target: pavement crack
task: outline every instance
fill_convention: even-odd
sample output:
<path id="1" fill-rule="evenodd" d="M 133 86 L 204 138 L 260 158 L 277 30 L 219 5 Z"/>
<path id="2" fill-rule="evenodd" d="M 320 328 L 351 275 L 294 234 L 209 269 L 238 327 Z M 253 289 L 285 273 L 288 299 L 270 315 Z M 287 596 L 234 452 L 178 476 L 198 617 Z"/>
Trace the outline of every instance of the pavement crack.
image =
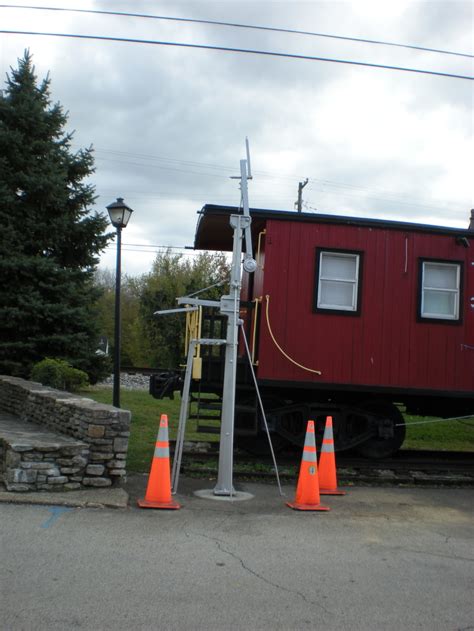
<path id="1" fill-rule="evenodd" d="M 228 522 L 231 516 L 231 514 L 226 514 L 220 521 L 215 524 L 215 528 L 216 530 L 220 530 L 226 522 Z"/>
<path id="2" fill-rule="evenodd" d="M 424 555 L 441 558 L 445 558 L 455 560 L 471 562 L 474 562 L 474 558 L 440 553 L 423 550 L 413 549 L 408 547 L 400 546 L 388 547 L 390 546 L 385 546 L 392 550 L 397 550 L 410 553 L 411 554 L 417 554 Z"/>
<path id="3" fill-rule="evenodd" d="M 189 522 L 185 520 L 181 527 L 184 535 L 188 540 L 190 538 L 190 534 L 187 529 L 188 523 Z"/>
<path id="4" fill-rule="evenodd" d="M 275 588 L 285 592 L 299 596 L 305 603 L 319 607 L 329 615 L 333 615 L 331 611 L 330 611 L 320 603 L 309 599 L 300 591 L 288 588 L 285 587 L 266 578 L 245 564 L 245 563 L 241 557 L 224 547 L 225 542 L 215 537 L 213 537 L 200 533 L 196 533 L 197 535 L 214 542 L 220 551 L 230 556 L 239 562 L 242 568 L 247 572 L 263 582 Z"/>
<path id="5" fill-rule="evenodd" d="M 422 554 L 435 557 L 447 558 L 450 559 L 470 562 L 474 562 L 474 558 L 470 557 L 466 557 L 454 555 L 438 553 L 420 550 L 415 550 L 407 548 L 405 550 L 412 553 L 418 554 Z"/>

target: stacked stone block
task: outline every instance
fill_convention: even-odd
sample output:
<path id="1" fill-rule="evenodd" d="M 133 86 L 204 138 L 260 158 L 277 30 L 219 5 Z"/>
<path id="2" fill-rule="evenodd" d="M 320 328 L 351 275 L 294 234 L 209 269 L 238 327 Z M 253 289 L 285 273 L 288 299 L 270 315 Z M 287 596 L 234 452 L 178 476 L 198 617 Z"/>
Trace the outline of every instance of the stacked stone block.
<path id="1" fill-rule="evenodd" d="M 48 388 L 36 383 L 8 376 L 0 376 L 0 410 L 16 417 L 16 425 L 23 433 L 23 442 L 15 442 L 4 423 L 0 422 L 0 466 L 5 484 L 9 490 L 70 490 L 79 488 L 112 486 L 126 477 L 126 460 L 130 431 L 130 412 L 94 402 L 93 400 Z M 35 428 L 39 427 L 44 436 L 40 438 Z M 67 436 L 67 444 L 63 444 Z"/>
<path id="2" fill-rule="evenodd" d="M 0 423 L 0 440 L 3 444 L 3 465 L 0 477 L 9 491 L 62 490 L 72 490 L 81 488 L 89 453 L 88 446 L 84 443 L 64 437 L 56 437 L 48 432 L 42 432 L 40 428 L 32 433 L 30 428 L 24 429 L 25 424 L 16 417 L 10 417 L 3 414 Z"/>

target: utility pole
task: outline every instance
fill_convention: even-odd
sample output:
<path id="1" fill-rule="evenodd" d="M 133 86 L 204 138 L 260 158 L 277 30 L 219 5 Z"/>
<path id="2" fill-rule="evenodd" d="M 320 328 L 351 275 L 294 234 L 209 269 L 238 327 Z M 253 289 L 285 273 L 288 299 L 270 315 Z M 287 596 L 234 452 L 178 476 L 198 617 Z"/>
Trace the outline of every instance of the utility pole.
<path id="1" fill-rule="evenodd" d="M 298 198 L 296 202 L 295 203 L 295 208 L 296 206 L 298 212 L 302 212 L 302 192 L 303 188 L 307 185 L 308 181 L 308 177 L 304 182 L 299 182 L 298 187 Z"/>

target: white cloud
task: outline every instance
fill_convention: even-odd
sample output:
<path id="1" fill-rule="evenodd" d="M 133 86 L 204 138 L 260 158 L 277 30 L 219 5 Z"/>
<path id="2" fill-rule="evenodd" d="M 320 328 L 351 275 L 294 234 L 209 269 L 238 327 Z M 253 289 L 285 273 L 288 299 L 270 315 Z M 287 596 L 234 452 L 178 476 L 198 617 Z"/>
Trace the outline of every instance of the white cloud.
<path id="1" fill-rule="evenodd" d="M 472 82 L 334 64 L 156 46 L 5 35 L 0 37 L 0 72 L 3 76 L 29 46 L 40 78 L 51 70 L 53 101 L 59 100 L 70 114 L 69 127 L 76 130 L 75 146 L 96 146 L 97 209 L 103 209 L 120 194 L 136 210 L 124 234 L 124 243 L 182 246 L 193 243 L 197 209 L 206 203 L 239 204 L 238 183 L 227 178 L 239 172 L 239 160 L 244 157 L 244 136 L 250 136 L 254 175 L 250 188 L 250 203 L 257 207 L 293 209 L 299 180 L 311 178 L 304 192 L 305 203 L 322 211 L 464 226 L 472 203 L 473 143 Z M 339 2 L 210 1 L 176 2 L 115 1 L 114 10 L 240 22 L 407 43 L 472 53 L 472 3 L 442 0 L 438 2 L 367 1 Z M 323 38 L 176 22 L 66 13 L 0 9 L 1 28 L 101 34 L 272 50 L 466 74 L 472 74 L 472 59 Z M 149 271 L 154 253 L 124 252 L 124 271 L 133 274 Z M 80 7 L 111 10 L 110 2 L 89 0 Z M 115 262 L 113 245 L 102 258 L 102 264 L 113 268 Z"/>

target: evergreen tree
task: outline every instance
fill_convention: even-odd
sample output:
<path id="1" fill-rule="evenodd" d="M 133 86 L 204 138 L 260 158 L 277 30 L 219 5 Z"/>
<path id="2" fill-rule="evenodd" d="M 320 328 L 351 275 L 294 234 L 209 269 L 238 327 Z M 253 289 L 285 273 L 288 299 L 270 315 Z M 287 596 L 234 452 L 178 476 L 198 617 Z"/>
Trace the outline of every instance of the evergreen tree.
<path id="1" fill-rule="evenodd" d="M 105 247 L 110 237 L 104 233 L 108 221 L 104 216 L 90 211 L 95 199 L 93 186 L 83 181 L 94 172 L 92 148 L 71 152 L 72 135 L 65 132 L 67 116 L 60 105 L 51 103 L 49 75 L 38 85 L 30 53 L 26 51 L 18 66 L 7 78 L 7 87 L 0 100 L 0 372 L 29 377 L 32 364 L 46 357 L 61 358 L 86 371 L 95 379 L 101 358 L 95 354 L 97 343 L 96 316 L 93 310 L 98 295 L 93 283 L 93 273 L 98 261 L 98 255 Z"/>

